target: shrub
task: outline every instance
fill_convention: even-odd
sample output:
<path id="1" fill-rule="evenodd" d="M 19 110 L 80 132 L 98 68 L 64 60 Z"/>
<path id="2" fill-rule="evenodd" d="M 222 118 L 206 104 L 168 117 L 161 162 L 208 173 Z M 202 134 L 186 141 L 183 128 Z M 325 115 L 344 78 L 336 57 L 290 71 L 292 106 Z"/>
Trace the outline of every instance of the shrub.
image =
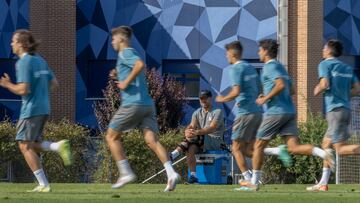
<path id="1" fill-rule="evenodd" d="M 67 139 L 70 141 L 72 154 L 73 154 L 73 162 L 74 164 L 68 167 L 64 167 L 63 162 L 60 156 L 56 153 L 43 153 L 43 164 L 50 182 L 83 182 L 84 177 L 87 171 L 91 169 L 85 160 L 85 156 L 87 153 L 87 147 L 89 136 L 89 131 L 85 128 L 79 125 L 74 124 L 67 120 L 63 120 L 58 123 L 49 122 L 45 127 L 44 132 L 44 140 L 54 141 L 58 141 L 63 139 Z"/>
<path id="2" fill-rule="evenodd" d="M 4 163 L 8 161 L 13 160 L 14 156 L 15 155 L 19 153 L 18 148 L 16 142 L 14 142 L 16 132 L 16 128 L 15 125 L 8 120 L 7 120 L 0 122 L 0 164 Z"/>
<path id="3" fill-rule="evenodd" d="M 177 81 L 172 77 L 168 76 L 162 77 L 160 73 L 153 68 L 153 69 L 147 71 L 146 75 L 149 87 L 149 92 L 155 103 L 156 108 L 157 112 L 157 120 L 159 125 L 159 129 L 162 133 L 169 129 L 174 129 L 178 127 L 180 123 L 184 116 L 183 108 L 186 102 L 185 97 L 185 88 Z"/>
<path id="4" fill-rule="evenodd" d="M 23 167 L 25 166 L 25 162 L 19 150 L 17 143 L 15 142 L 16 128 L 14 124 L 9 121 L 11 120 L 5 120 L 1 122 L 0 123 L 0 177 L 4 177 L 7 173 L 7 167 L 9 162 L 11 162 L 12 168 L 15 169 L 20 169 L 21 173 L 20 174 L 19 170 L 14 171 L 13 178 L 13 180 L 17 181 L 17 179 L 29 179 L 29 176 L 24 176 L 24 173 L 29 172 L 31 175 L 31 171 L 27 168 Z"/>
<path id="5" fill-rule="evenodd" d="M 156 156 L 147 146 L 144 140 L 142 132 L 135 130 L 128 133 L 122 135 L 122 139 L 123 145 L 127 154 L 128 159 L 132 168 L 138 177 L 137 181 L 140 182 L 153 175 L 159 171 L 163 169 L 163 166 Z M 118 172 L 115 161 L 112 158 L 105 141 L 103 141 L 100 146 L 97 156 L 98 167 L 94 175 L 95 182 L 104 183 L 115 182 L 118 176 Z M 183 130 L 179 131 L 174 130 L 170 130 L 165 133 L 159 135 L 159 140 L 163 145 L 167 149 L 173 149 L 177 146 L 178 142 L 183 139 Z M 164 183 L 166 179 L 165 172 L 149 182 L 153 183 Z M 181 174 L 185 174 L 186 167 L 186 163 L 183 162 L 174 168 Z"/>
<path id="6" fill-rule="evenodd" d="M 90 169 L 84 160 L 84 154 L 86 154 L 88 134 L 88 130 L 67 120 L 64 120 L 58 123 L 48 122 L 45 127 L 43 140 L 56 141 L 63 139 L 67 139 L 70 141 L 75 164 L 69 167 L 64 167 L 62 160 L 56 153 L 51 152 L 41 153 L 43 166 L 48 178 L 52 182 L 82 182 L 85 172 Z M 14 178 L 14 182 L 28 182 L 33 181 L 33 176 L 22 155 L 15 140 L 16 133 L 16 129 L 14 124 L 7 120 L 0 122 L 0 163 L 2 164 L 11 161 L 13 166 Z M 0 171 L 0 174 L 4 174 L 4 171 Z"/>
<path id="7" fill-rule="evenodd" d="M 103 92 L 105 100 L 98 102 L 97 101 L 94 105 L 94 111 L 99 127 L 101 131 L 105 131 L 106 130 L 111 119 L 113 115 L 119 107 L 120 105 L 121 100 L 120 96 L 120 92 L 119 88 L 117 88 L 116 84 L 113 80 L 109 80 L 106 88 Z"/>
<path id="8" fill-rule="evenodd" d="M 149 92 L 154 101 L 157 113 L 157 120 L 159 125 L 159 129 L 162 133 L 169 129 L 174 129 L 178 127 L 184 115 L 183 108 L 186 102 L 185 97 L 185 90 L 179 82 L 177 82 L 174 78 L 166 76 L 164 77 L 157 71 L 154 69 L 146 70 L 146 76 L 148 84 Z M 94 103 L 94 108 L 95 114 L 100 128 L 103 132 L 107 128 L 112 116 L 116 111 L 120 105 L 121 101 L 119 89 L 116 86 L 115 81 L 109 80 L 108 84 L 105 90 L 103 91 L 105 100 L 98 102 Z"/>

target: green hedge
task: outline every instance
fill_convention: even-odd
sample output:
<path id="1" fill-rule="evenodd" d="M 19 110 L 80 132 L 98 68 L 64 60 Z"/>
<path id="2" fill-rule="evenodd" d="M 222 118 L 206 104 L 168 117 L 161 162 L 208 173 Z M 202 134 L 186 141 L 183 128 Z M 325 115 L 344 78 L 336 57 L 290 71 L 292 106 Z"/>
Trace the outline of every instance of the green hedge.
<path id="1" fill-rule="evenodd" d="M 74 124 L 67 120 L 64 120 L 58 123 L 50 122 L 45 126 L 43 140 L 58 141 L 62 139 L 66 139 L 70 140 L 75 164 L 69 167 L 64 167 L 62 160 L 56 153 L 50 152 L 42 153 L 43 165 L 48 178 L 52 182 L 81 182 L 86 171 L 88 171 L 88 166 L 83 159 L 87 149 L 87 140 L 89 136 L 89 133 L 87 129 L 81 126 Z M 22 155 L 15 140 L 16 132 L 15 124 L 12 123 L 8 120 L 0 122 L 0 163 L 3 164 L 9 161 L 12 162 L 15 182 L 28 182 L 33 180 L 33 176 Z M 1 169 L 0 174 L 4 174 L 5 172 L 2 166 Z"/>
<path id="2" fill-rule="evenodd" d="M 163 169 L 163 167 L 161 163 L 156 156 L 147 146 L 144 140 L 142 133 L 138 129 L 130 132 L 123 135 L 122 140 L 127 156 L 132 168 L 136 174 L 138 178 L 137 182 L 141 182 L 149 177 L 153 175 L 157 172 Z M 118 176 L 118 171 L 115 162 L 112 158 L 109 150 L 106 143 L 104 138 L 100 145 L 100 147 L 97 156 L 98 167 L 94 175 L 95 182 L 104 183 L 115 182 Z M 170 130 L 165 133 L 159 134 L 159 139 L 161 143 L 169 151 L 174 149 L 177 145 L 183 138 L 183 129 L 179 130 L 181 131 Z M 181 174 L 186 174 L 186 163 L 185 161 L 174 168 Z M 153 179 L 150 183 L 164 183 L 166 177 L 164 173 Z"/>
<path id="3" fill-rule="evenodd" d="M 103 183 L 107 183 L 114 182 L 118 176 L 118 172 L 115 163 L 110 155 L 105 139 L 99 140 L 97 154 L 89 153 L 89 133 L 87 129 L 81 126 L 77 125 L 65 120 L 58 123 L 49 122 L 45 127 L 44 136 L 44 140 L 56 141 L 62 139 L 69 139 L 71 144 L 74 155 L 74 165 L 69 167 L 64 167 L 60 158 L 56 153 L 48 152 L 43 154 L 43 162 L 46 173 L 51 182 L 83 182 L 86 174 L 91 176 L 91 181 Z M 263 180 L 267 183 L 294 183 L 303 184 L 314 183 L 316 178 L 319 179 L 322 171 L 322 159 L 311 156 L 293 156 L 294 160 L 294 165 L 289 168 L 284 168 L 276 156 L 270 156 L 265 159 Z M 138 176 L 138 182 L 142 181 L 164 168 L 162 164 L 151 150 L 146 145 L 141 132 L 137 130 L 124 134 L 122 138 L 125 149 L 132 167 Z M 24 182 L 33 181 L 33 176 L 19 150 L 16 142 L 14 141 L 16 132 L 15 125 L 7 120 L 0 123 L 0 163 L 2 166 L 8 161 L 12 161 L 14 169 L 14 182 Z M 322 115 L 310 115 L 308 121 L 299 125 L 300 138 L 302 143 L 310 143 L 320 147 L 322 139 L 327 127 L 326 121 Z M 178 130 L 170 130 L 159 135 L 160 141 L 169 152 L 174 149 L 183 138 L 183 129 Z M 187 172 L 187 166 L 185 161 L 175 167 L 185 180 Z M 152 180 L 151 183 L 164 183 L 165 179 L 165 172 L 163 174 Z M 278 138 L 271 142 L 270 146 L 276 146 L 283 143 L 282 139 Z M 0 167 L 0 174 L 4 174 L 5 167 Z"/>
<path id="4" fill-rule="evenodd" d="M 0 122 L 0 163 L 3 163 L 12 160 L 18 156 L 14 155 L 17 155 L 19 151 L 16 143 L 14 140 L 16 132 L 15 125 L 7 120 Z"/>
<path id="5" fill-rule="evenodd" d="M 64 167 L 63 162 L 60 156 L 56 153 L 52 153 L 48 152 L 43 154 L 43 164 L 46 171 L 49 177 L 49 181 L 54 182 L 81 182 L 83 177 L 86 173 L 88 169 L 88 166 L 84 159 L 87 149 L 87 142 L 89 138 L 89 131 L 85 128 L 79 125 L 74 124 L 67 120 L 64 120 L 59 123 L 48 123 L 45 128 L 44 133 L 44 140 L 54 141 L 58 141 L 64 139 L 68 139 L 71 144 L 71 149 L 73 156 L 73 162 L 74 164 L 68 167 Z"/>
<path id="6" fill-rule="evenodd" d="M 15 171 L 14 178 L 16 181 L 16 178 L 24 179 L 24 178 L 20 176 L 23 176 L 25 170 L 23 170 L 24 161 L 23 159 L 19 154 L 20 152 L 18 148 L 17 144 L 14 140 L 15 138 L 16 130 L 15 125 L 8 120 L 4 120 L 6 121 L 0 122 L 0 176 L 1 178 L 5 178 L 6 173 L 7 169 L 7 163 L 11 161 L 12 163 L 13 168 L 16 169 L 20 166 L 20 171 L 24 171 L 23 172 Z M 29 169 L 26 171 L 31 173 Z"/>

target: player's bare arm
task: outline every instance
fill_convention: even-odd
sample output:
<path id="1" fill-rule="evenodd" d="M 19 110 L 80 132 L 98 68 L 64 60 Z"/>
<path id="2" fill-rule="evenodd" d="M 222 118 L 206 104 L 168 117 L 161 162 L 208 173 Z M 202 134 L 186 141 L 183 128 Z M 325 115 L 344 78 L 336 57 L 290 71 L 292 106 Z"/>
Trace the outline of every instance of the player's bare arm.
<path id="1" fill-rule="evenodd" d="M 117 71 L 115 67 L 114 69 L 112 69 L 109 73 L 109 78 L 113 80 L 117 80 Z"/>
<path id="2" fill-rule="evenodd" d="M 218 125 L 216 121 L 215 120 L 211 122 L 209 127 L 201 128 L 203 129 L 193 130 L 193 131 L 188 138 L 194 137 L 200 135 L 206 135 L 214 132 L 215 131 L 216 131 Z"/>
<path id="3" fill-rule="evenodd" d="M 230 92 L 225 96 L 220 95 L 216 97 L 216 102 L 222 103 L 224 102 L 228 102 L 233 100 L 240 94 L 241 90 L 240 86 L 238 85 L 234 85 L 236 86 L 233 86 Z"/>
<path id="4" fill-rule="evenodd" d="M 50 90 L 53 91 L 59 87 L 59 84 L 57 79 L 55 78 L 51 80 L 50 83 Z"/>
<path id="5" fill-rule="evenodd" d="M 142 70 L 145 66 L 144 62 L 141 60 L 137 60 L 134 66 L 134 67 L 128 77 L 123 81 L 121 81 L 117 82 L 117 87 L 121 89 L 122 90 L 126 89 L 128 86 L 136 77 Z"/>
<path id="6" fill-rule="evenodd" d="M 314 90 L 314 96 L 316 96 L 323 92 L 327 89 L 329 88 L 329 83 L 327 78 L 321 78 L 319 83 L 316 86 Z"/>
<path id="7" fill-rule="evenodd" d="M 193 137 L 193 134 L 196 128 L 198 128 L 199 124 L 198 126 L 198 122 L 197 119 L 192 119 L 191 123 L 186 127 L 185 132 L 185 137 Z"/>
<path id="8" fill-rule="evenodd" d="M 13 93 L 20 96 L 24 96 L 28 94 L 29 92 L 29 83 L 17 83 L 19 84 L 12 83 L 10 78 L 8 74 L 5 73 L 1 78 L 0 81 L 0 86 L 1 86 L 7 89 Z"/>
<path id="9" fill-rule="evenodd" d="M 360 83 L 358 82 L 352 84 L 351 93 L 351 97 L 356 96 L 358 96 L 360 93 Z"/>
<path id="10" fill-rule="evenodd" d="M 256 101 L 257 104 L 259 105 L 263 105 L 265 103 L 269 100 L 271 100 L 271 99 L 279 94 L 284 90 L 285 86 L 284 80 L 282 78 L 278 78 L 274 81 L 275 85 L 269 94 L 258 98 Z"/>

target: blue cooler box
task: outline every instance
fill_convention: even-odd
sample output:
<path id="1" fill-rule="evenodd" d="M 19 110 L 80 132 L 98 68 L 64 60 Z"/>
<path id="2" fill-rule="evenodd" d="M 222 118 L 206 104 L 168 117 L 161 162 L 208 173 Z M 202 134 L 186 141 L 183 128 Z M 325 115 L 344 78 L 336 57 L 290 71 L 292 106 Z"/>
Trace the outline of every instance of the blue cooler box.
<path id="1" fill-rule="evenodd" d="M 203 154 L 200 154 L 196 155 L 196 174 L 200 184 L 227 184 L 228 182 L 228 177 L 230 173 L 231 161 L 231 155 L 226 151 L 218 150 L 220 151 L 207 151 Z M 190 175 L 190 171 L 188 171 L 188 178 Z"/>

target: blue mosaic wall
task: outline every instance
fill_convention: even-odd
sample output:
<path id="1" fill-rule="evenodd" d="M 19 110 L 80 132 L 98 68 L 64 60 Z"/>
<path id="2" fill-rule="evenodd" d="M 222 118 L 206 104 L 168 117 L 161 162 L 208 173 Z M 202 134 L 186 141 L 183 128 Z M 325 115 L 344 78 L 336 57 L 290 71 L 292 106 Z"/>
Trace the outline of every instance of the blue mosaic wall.
<path id="1" fill-rule="evenodd" d="M 23 28 L 29 28 L 29 0 L 0 0 L 0 76 L 5 72 L 9 73 L 13 81 L 15 80 L 15 69 L 14 65 L 16 60 L 14 55 L 11 50 L 11 46 L 10 45 L 13 32 L 18 29 Z M 3 88 L 0 88 L 0 118 L 4 118 L 6 116 L 12 119 L 17 119 L 21 102 L 16 100 L 20 99 Z"/>
<path id="2" fill-rule="evenodd" d="M 325 0 L 324 3 L 324 39 L 336 38 L 340 39 L 344 44 L 344 50 L 345 54 L 350 55 L 360 55 L 360 0 Z"/>
<path id="3" fill-rule="evenodd" d="M 251 59 L 257 58 L 257 42 L 264 38 L 276 38 L 277 0 L 173 0 L 169 1 L 159 0 L 124 0 L 120 1 L 112 0 L 77 0 L 77 107 L 76 118 L 78 122 L 92 126 L 96 123 L 92 108 L 93 101 L 86 100 L 90 96 L 88 91 L 97 81 L 91 80 L 96 72 L 97 78 L 106 77 L 107 70 L 113 67 L 115 59 L 116 55 L 111 46 L 111 28 L 121 25 L 130 25 L 134 31 L 133 45 L 139 52 L 149 67 L 157 67 L 161 72 L 162 59 L 199 59 L 201 76 L 200 84 L 201 88 L 211 88 L 214 92 L 222 92 L 227 91 L 229 84 L 227 76 L 228 70 L 225 55 L 224 45 L 234 40 L 241 40 L 245 49 L 244 58 Z M 234 104 L 228 104 L 222 107 L 230 116 Z M 96 70 L 95 63 L 103 72 Z M 187 111 L 192 112 L 192 107 L 188 106 Z"/>
<path id="4" fill-rule="evenodd" d="M 263 38 L 276 38 L 276 0 L 168 0 L 120 0 L 77 0 L 77 105 L 76 117 L 78 122 L 95 127 L 96 123 L 92 108 L 93 101 L 85 99 L 89 97 L 88 89 L 101 85 L 106 81 L 105 69 L 112 68 L 116 58 L 116 53 L 111 49 L 110 29 L 119 25 L 129 25 L 133 27 L 135 34 L 133 45 L 145 60 L 149 67 L 154 67 L 162 69 L 162 59 L 199 59 L 200 63 L 201 81 L 201 88 L 210 88 L 215 92 L 225 93 L 228 89 L 227 64 L 225 57 L 224 44 L 237 39 L 241 40 L 245 48 L 244 57 L 248 59 L 257 58 L 257 48 L 256 43 Z M 360 55 L 360 0 L 325 0 L 324 5 L 324 39 L 336 37 L 343 41 L 345 45 L 345 53 L 351 55 Z M 0 73 L 9 72 L 14 79 L 14 59 L 10 45 L 12 33 L 17 29 L 29 27 L 29 0 L 0 0 Z M 0 94 L 0 118 L 6 114 L 12 118 L 17 119 L 20 102 L 12 100 L 19 99 L 2 88 Z M 231 115 L 233 103 L 222 107 L 226 111 L 227 115 Z M 188 106 L 187 111 L 192 112 L 192 107 Z"/>

